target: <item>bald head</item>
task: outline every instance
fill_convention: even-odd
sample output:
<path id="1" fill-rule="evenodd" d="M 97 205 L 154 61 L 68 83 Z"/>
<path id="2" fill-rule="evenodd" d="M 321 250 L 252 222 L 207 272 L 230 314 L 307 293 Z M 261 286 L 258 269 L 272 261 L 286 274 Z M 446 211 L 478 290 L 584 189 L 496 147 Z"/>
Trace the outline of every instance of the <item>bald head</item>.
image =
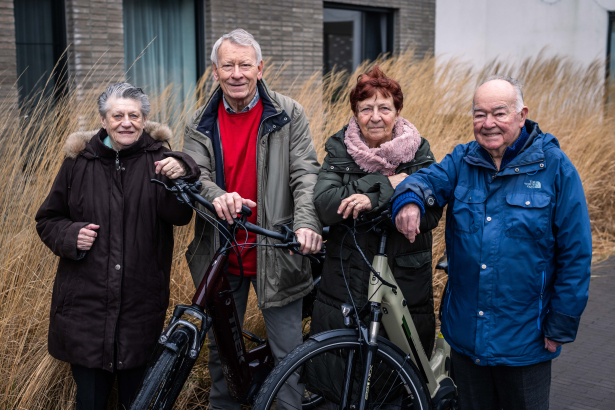
<path id="1" fill-rule="evenodd" d="M 473 101 L 472 112 L 474 109 L 476 94 L 481 88 L 488 88 L 493 91 L 497 88 L 498 92 L 507 93 L 511 89 L 514 94 L 511 100 L 512 101 L 511 106 L 516 112 L 520 112 L 524 106 L 522 89 L 523 87 L 522 83 L 518 80 L 511 77 L 496 75 L 489 77 L 481 83 L 475 93 Z M 489 83 L 489 87 L 483 87 L 488 85 Z"/>

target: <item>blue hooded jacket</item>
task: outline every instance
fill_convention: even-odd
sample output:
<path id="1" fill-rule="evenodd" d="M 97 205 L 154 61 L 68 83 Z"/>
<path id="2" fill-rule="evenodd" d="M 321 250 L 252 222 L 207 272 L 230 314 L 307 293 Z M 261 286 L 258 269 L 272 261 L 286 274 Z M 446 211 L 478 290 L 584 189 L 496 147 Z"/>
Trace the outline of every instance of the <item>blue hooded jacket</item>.
<path id="1" fill-rule="evenodd" d="M 395 216 L 404 204 L 420 201 L 421 206 L 448 205 L 446 217 L 446 244 L 449 267 L 449 284 L 443 303 L 442 333 L 453 349 L 472 358 L 477 364 L 518 366 L 534 364 L 557 357 L 562 348 L 551 354 L 544 346 L 544 335 L 555 342 L 568 343 L 575 340 L 581 315 L 587 303 L 592 250 L 590 222 L 584 192 L 579 175 L 553 135 L 542 133 L 536 123 L 526 119 L 527 140 L 516 156 L 498 172 L 487 152 L 475 141 L 458 146 L 439 163 L 414 173 L 399 184 L 391 201 Z"/>

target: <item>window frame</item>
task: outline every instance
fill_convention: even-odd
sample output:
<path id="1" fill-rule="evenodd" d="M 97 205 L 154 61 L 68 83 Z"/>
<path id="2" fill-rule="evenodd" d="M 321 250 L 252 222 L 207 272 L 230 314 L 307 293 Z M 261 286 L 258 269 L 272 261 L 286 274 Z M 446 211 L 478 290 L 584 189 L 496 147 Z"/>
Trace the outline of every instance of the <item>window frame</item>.
<path id="1" fill-rule="evenodd" d="M 372 13 L 387 14 L 387 38 L 386 45 L 388 50 L 385 54 L 393 55 L 396 51 L 395 46 L 395 19 L 399 9 L 391 8 L 366 6 L 332 2 L 328 1 L 323 1 L 323 15 L 324 13 L 324 9 L 332 9 L 345 10 L 360 11 L 362 14 L 362 25 L 363 29 L 361 33 L 361 61 L 367 60 L 366 41 L 365 37 L 366 33 L 366 13 Z M 323 59 L 324 57 L 324 49 L 323 51 Z"/>
<path id="2" fill-rule="evenodd" d="M 67 47 L 66 7 L 65 0 L 50 0 L 52 12 L 48 18 L 50 19 L 52 30 L 53 54 L 54 68 L 52 73 L 55 81 L 55 85 L 53 97 L 55 103 L 66 94 L 68 90 L 68 61 L 66 49 Z M 28 94 L 24 95 L 20 92 L 18 98 L 20 109 L 26 108 L 30 109 L 34 107 L 24 107 L 24 98 L 28 96 L 32 90 Z M 14 29 L 17 30 L 17 21 L 15 17 Z M 15 47 L 19 46 L 15 39 Z M 14 37 L 17 39 L 17 32 Z M 20 0 L 13 0 L 15 2 Z"/>

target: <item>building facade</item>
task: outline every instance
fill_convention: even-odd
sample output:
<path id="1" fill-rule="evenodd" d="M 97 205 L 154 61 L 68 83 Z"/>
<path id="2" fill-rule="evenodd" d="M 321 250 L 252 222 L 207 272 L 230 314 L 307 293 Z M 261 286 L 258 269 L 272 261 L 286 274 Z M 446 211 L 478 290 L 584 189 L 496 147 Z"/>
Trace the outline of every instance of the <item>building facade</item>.
<path id="1" fill-rule="evenodd" d="M 420 56 L 433 52 L 435 29 L 435 0 L 381 0 L 375 8 L 370 0 L 349 0 L 329 2 L 318 0 L 175 0 L 171 2 L 164 0 L 0 0 L 0 102 L 12 104 L 22 103 L 30 93 L 40 91 L 44 84 L 40 82 L 56 67 L 56 75 L 47 86 L 55 83 L 85 89 L 105 82 L 127 79 L 151 92 L 158 91 L 170 83 L 181 85 L 187 92 L 210 64 L 209 56 L 214 42 L 224 33 L 239 27 L 251 32 L 262 46 L 263 57 L 276 64 L 289 63 L 281 76 L 287 84 L 307 78 L 320 69 L 330 70 L 334 66 L 351 70 L 365 59 L 372 59 L 381 54 L 398 52 L 404 47 L 414 47 Z"/>
<path id="2" fill-rule="evenodd" d="M 435 52 L 441 59 L 458 58 L 469 61 L 476 67 L 481 67 L 489 61 L 498 58 L 519 62 L 527 58 L 535 57 L 542 51 L 545 57 L 556 55 L 567 56 L 584 64 L 588 64 L 595 60 L 606 61 L 607 57 L 615 58 L 615 0 L 520 0 L 512 1 L 468 0 L 461 2 L 457 0 L 436 0 L 436 27 Z"/>

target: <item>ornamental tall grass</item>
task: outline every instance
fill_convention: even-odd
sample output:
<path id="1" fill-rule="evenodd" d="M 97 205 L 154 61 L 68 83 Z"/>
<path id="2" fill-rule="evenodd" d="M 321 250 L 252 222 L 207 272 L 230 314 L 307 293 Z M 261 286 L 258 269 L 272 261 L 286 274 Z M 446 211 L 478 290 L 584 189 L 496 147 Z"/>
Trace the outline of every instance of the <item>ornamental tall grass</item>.
<path id="1" fill-rule="evenodd" d="M 69 134 L 80 129 L 96 129 L 100 125 L 95 104 L 96 98 L 108 83 L 100 84 L 97 89 L 85 90 L 75 83 L 69 85 L 69 92 L 55 102 L 40 98 L 27 117 L 15 107 L 0 102 L 0 159 L 0 210 L 3 222 L 0 226 L 0 409 L 74 409 L 75 387 L 67 364 L 51 358 L 46 351 L 49 306 L 57 259 L 40 241 L 35 230 L 34 215 L 46 196 L 64 158 L 63 144 Z M 538 122 L 542 130 L 554 134 L 579 171 L 584 185 L 591 217 L 595 259 L 604 258 L 615 251 L 615 116 L 605 108 L 603 65 L 599 61 L 583 67 L 561 56 L 545 59 L 540 56 L 518 63 L 493 61 L 478 71 L 456 60 L 441 63 L 432 58 L 417 61 L 410 50 L 396 57 L 377 62 L 386 74 L 401 83 L 405 98 L 402 116 L 412 122 L 429 142 L 437 160 L 441 160 L 455 145 L 473 140 L 470 111 L 472 92 L 480 80 L 492 74 L 504 74 L 516 76 L 525 82 L 525 101 L 530 110 L 529 118 Z M 325 156 L 324 142 L 350 119 L 348 96 L 358 74 L 368 69 L 375 63 L 363 63 L 352 76 L 337 72 L 322 77 L 317 71 L 306 82 L 283 86 L 279 75 L 285 67 L 268 64 L 265 76 L 272 88 L 292 96 L 304 106 L 310 120 L 310 130 L 321 161 Z M 159 95 L 152 95 L 152 120 L 170 123 L 174 133 L 173 148 L 181 149 L 184 127 L 196 107 L 202 105 L 212 89 L 211 74 L 208 70 L 187 101 L 177 101 L 177 89 L 171 86 Z M 192 237 L 192 226 L 175 229 L 176 241 L 171 288 L 171 307 L 179 303 L 189 303 L 194 290 L 183 254 Z M 200 408 L 207 405 L 209 382 L 204 350 L 177 404 L 177 409 Z M 264 336 L 264 328 L 253 294 L 246 320 L 248 329 Z M 443 226 L 435 231 L 434 262 L 443 254 Z M 436 270 L 434 277 L 434 293 L 439 296 L 446 278 Z"/>

